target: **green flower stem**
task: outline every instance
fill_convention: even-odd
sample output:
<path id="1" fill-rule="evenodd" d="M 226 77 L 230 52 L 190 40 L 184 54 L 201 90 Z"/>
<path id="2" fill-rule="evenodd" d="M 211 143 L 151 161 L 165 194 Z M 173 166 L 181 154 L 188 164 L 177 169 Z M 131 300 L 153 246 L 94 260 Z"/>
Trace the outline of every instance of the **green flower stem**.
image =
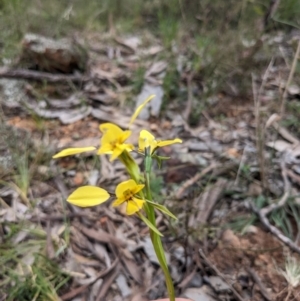
<path id="1" fill-rule="evenodd" d="M 123 151 L 121 155 L 118 157 L 121 162 L 123 163 L 126 168 L 128 173 L 133 180 L 135 180 L 136 183 L 139 183 L 140 179 L 140 171 L 139 167 L 132 157 L 129 152 L 125 150 L 126 151 Z"/>
<path id="2" fill-rule="evenodd" d="M 150 229 L 150 235 L 154 249 L 161 267 L 164 273 L 169 297 L 171 301 L 175 301 L 175 294 L 173 282 L 170 274 L 165 255 L 160 236 L 152 230 Z M 145 186 L 146 198 L 152 202 L 152 195 L 150 185 L 150 175 L 152 164 L 152 160 L 151 156 L 145 156 Z M 155 212 L 153 206 L 149 203 L 145 205 L 145 210 L 147 214 L 149 220 L 156 228 L 156 223 Z"/>

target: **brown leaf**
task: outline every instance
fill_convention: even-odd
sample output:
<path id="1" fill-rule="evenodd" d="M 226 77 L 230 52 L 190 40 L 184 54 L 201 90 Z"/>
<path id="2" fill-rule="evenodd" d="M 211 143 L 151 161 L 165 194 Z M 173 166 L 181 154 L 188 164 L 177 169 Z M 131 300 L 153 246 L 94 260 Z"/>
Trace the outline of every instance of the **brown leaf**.
<path id="1" fill-rule="evenodd" d="M 137 293 L 132 297 L 131 301 L 149 301 L 149 299 L 145 297 L 143 293 L 139 292 Z"/>
<path id="2" fill-rule="evenodd" d="M 55 252 L 52 240 L 51 232 L 51 228 L 50 221 L 48 220 L 46 226 L 47 237 L 46 244 L 46 249 L 47 255 L 49 259 L 53 259 L 55 256 Z"/>
<path id="3" fill-rule="evenodd" d="M 126 268 L 135 281 L 139 284 L 142 284 L 142 273 L 141 269 L 137 265 L 135 262 L 135 261 L 129 259 L 124 256 L 123 255 L 121 259 Z"/>
<path id="4" fill-rule="evenodd" d="M 76 227 L 85 235 L 89 238 L 93 239 L 102 243 L 110 243 L 120 248 L 122 248 L 126 247 L 126 243 L 125 243 L 111 235 L 104 231 L 100 229 L 96 230 L 87 228 L 81 225 L 77 225 Z"/>
<path id="5" fill-rule="evenodd" d="M 111 286 L 115 279 L 119 273 L 120 267 L 118 264 L 115 269 L 110 272 L 104 280 L 99 292 L 96 301 L 101 301 L 106 299 L 104 298 L 107 292 Z"/>
<path id="6" fill-rule="evenodd" d="M 198 221 L 203 223 L 207 222 L 208 218 L 211 213 L 213 209 L 213 208 L 222 195 L 225 189 L 227 182 L 227 180 L 220 178 L 210 189 L 202 194 L 199 210 L 197 217 Z"/>
<path id="7" fill-rule="evenodd" d="M 60 296 L 60 299 L 63 300 L 63 301 L 72 299 L 81 293 L 82 293 L 90 286 L 88 285 L 82 285 L 84 286 L 80 286 L 71 290 L 67 293 L 63 294 L 65 295 Z"/>

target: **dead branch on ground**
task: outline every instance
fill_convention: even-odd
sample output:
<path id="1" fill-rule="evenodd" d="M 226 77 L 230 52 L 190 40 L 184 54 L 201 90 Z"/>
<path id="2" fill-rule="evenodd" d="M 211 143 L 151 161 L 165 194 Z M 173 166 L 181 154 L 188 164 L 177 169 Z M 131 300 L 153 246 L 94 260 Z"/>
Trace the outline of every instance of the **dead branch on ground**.
<path id="1" fill-rule="evenodd" d="M 250 275 L 254 281 L 258 286 L 260 290 L 261 293 L 266 300 L 270 301 L 272 300 L 266 288 L 259 277 L 253 269 L 249 267 L 246 268 L 247 271 Z"/>
<path id="2" fill-rule="evenodd" d="M 284 181 L 284 191 L 283 195 L 277 204 L 271 204 L 268 206 L 261 209 L 258 209 L 251 201 L 250 204 L 251 208 L 254 213 L 258 216 L 261 223 L 276 237 L 289 247 L 294 251 L 300 254 L 300 247 L 293 241 L 287 237 L 278 229 L 269 222 L 267 215 L 271 213 L 273 211 L 283 207 L 286 203 L 290 194 L 290 183 L 288 179 L 288 176 L 286 168 L 284 163 L 282 163 L 281 166 L 282 170 L 282 174 Z"/>
<path id="3" fill-rule="evenodd" d="M 280 111 L 280 115 L 282 118 L 285 112 L 285 106 L 288 93 L 288 89 L 293 79 L 300 53 L 300 39 L 299 39 L 297 48 L 292 65 L 287 82 L 286 83 L 284 91 L 282 95 L 281 96 L 281 104 Z"/>
<path id="4" fill-rule="evenodd" d="M 53 83 L 67 82 L 80 83 L 88 80 L 88 77 L 81 75 L 56 74 L 45 72 L 36 71 L 24 69 L 10 69 L 6 67 L 1 67 L 0 70 L 0 78 L 1 78 L 24 79 L 38 81 L 45 81 Z"/>
<path id="5" fill-rule="evenodd" d="M 235 296 L 239 301 L 245 301 L 245 300 L 234 288 L 229 281 L 227 281 L 226 277 L 223 275 L 213 263 L 212 264 L 208 258 L 207 258 L 202 249 L 199 249 L 199 253 L 200 255 L 208 266 L 216 273 L 216 275 L 220 277 L 230 288 L 230 289 Z"/>

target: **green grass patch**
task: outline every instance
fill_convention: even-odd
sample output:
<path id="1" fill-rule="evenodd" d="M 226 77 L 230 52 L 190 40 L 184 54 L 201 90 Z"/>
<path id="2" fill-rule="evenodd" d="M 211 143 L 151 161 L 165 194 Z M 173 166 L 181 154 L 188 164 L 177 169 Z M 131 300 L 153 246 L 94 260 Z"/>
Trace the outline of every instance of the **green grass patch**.
<path id="1" fill-rule="evenodd" d="M 9 233 L 4 237 L 4 241 L 0 246 L 0 264 L 2 268 L 0 278 L 0 296 L 6 296 L 6 300 L 18 300 L 22 295 L 22 300 L 26 301 L 37 300 L 58 300 L 57 292 L 67 283 L 70 277 L 61 271 L 57 263 L 48 259 L 45 255 L 46 241 L 46 234 L 42 229 L 21 223 L 19 224 L 6 224 L 6 229 L 10 229 Z M 20 235 L 20 231 L 27 233 L 26 238 L 22 239 Z"/>

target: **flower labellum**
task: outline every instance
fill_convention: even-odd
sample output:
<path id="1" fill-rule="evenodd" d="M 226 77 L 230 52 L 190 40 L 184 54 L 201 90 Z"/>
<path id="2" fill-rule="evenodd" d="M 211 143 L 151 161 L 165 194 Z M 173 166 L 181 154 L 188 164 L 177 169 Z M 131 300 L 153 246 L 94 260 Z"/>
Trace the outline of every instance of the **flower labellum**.
<path id="1" fill-rule="evenodd" d="M 132 179 L 129 180 L 121 183 L 116 187 L 116 195 L 117 199 L 114 201 L 113 206 L 118 206 L 126 202 L 127 204 L 126 210 L 126 214 L 131 215 L 137 212 L 141 209 L 142 209 L 143 205 L 146 201 L 135 196 L 137 193 L 143 189 L 145 185 L 141 184 L 138 184 Z"/>

